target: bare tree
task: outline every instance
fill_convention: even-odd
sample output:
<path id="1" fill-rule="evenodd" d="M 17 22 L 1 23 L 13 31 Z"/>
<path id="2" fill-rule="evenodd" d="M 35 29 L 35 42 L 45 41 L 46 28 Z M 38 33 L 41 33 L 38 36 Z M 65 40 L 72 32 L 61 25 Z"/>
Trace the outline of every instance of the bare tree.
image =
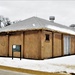
<path id="1" fill-rule="evenodd" d="M 23 21 L 21 20 L 16 20 L 12 22 L 8 19 L 10 18 L 3 17 L 5 16 L 0 15 L 0 28 L 10 25 L 16 23 Z M 3 25 L 2 26 L 2 24 L 3 24 Z"/>
<path id="2" fill-rule="evenodd" d="M 4 19 L 4 18 L 1 14 L 0 19 L 0 29 L 1 27 L 1 23 Z"/>
<path id="3" fill-rule="evenodd" d="M 11 23 L 9 19 L 10 18 L 5 18 L 6 23 L 5 26 L 11 25 Z"/>
<path id="4" fill-rule="evenodd" d="M 1 24 L 2 22 L 4 24 L 4 27 L 10 25 L 11 25 L 11 23 L 9 19 L 10 18 L 5 18 L 5 17 L 1 15 L 0 18 L 0 28 L 3 27 Z"/>
<path id="5" fill-rule="evenodd" d="M 17 23 L 23 21 L 21 20 L 17 20 L 12 22 L 14 23 L 12 24 Z"/>

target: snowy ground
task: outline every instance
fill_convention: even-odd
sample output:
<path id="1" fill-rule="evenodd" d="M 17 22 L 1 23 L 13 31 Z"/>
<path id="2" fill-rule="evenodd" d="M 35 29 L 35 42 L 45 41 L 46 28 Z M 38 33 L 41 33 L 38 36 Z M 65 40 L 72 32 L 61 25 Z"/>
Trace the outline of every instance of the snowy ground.
<path id="1" fill-rule="evenodd" d="M 48 72 L 61 72 L 66 71 L 68 73 L 75 73 L 75 55 L 70 56 L 62 57 L 50 59 L 40 60 L 34 60 L 24 59 L 20 60 L 19 58 L 14 58 L 12 61 L 12 58 L 6 58 L 2 57 L 4 58 L 0 57 L 0 65 L 13 67 L 20 68 L 28 69 L 41 71 Z"/>

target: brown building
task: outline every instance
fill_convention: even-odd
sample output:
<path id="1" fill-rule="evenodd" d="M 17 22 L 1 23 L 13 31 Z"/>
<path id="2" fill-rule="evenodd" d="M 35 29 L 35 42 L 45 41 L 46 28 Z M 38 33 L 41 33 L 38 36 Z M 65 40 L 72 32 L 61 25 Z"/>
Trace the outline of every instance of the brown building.
<path id="1" fill-rule="evenodd" d="M 53 20 L 55 19 L 51 19 L 51 21 L 50 21 L 36 17 L 33 17 L 29 18 L 20 22 L 14 24 L 0 29 L 0 56 L 12 57 L 12 52 L 13 54 L 13 56 L 16 57 L 20 57 L 20 50 L 21 52 L 21 58 L 25 58 L 38 59 L 42 59 L 55 57 L 62 56 L 66 55 L 75 54 L 75 32 L 70 28 L 66 26 L 56 23 Z"/>

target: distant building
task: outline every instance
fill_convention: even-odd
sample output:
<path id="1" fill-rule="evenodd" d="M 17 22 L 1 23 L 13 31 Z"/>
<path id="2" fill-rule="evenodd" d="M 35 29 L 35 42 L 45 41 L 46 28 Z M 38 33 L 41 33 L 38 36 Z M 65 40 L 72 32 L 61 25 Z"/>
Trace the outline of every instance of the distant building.
<path id="1" fill-rule="evenodd" d="M 12 57 L 12 53 L 15 49 L 15 51 L 13 55 L 15 57 L 20 57 L 20 52 L 18 51 L 21 51 L 21 57 L 24 58 L 39 59 L 43 59 L 55 57 L 67 55 L 75 54 L 75 31 L 71 28 L 64 25 L 59 24 L 54 22 L 55 18 L 53 17 L 50 18 L 50 20 L 46 20 L 41 18 L 36 17 L 32 17 L 27 19 L 26 19 L 22 21 L 8 26 L 0 29 L 0 56 Z"/>

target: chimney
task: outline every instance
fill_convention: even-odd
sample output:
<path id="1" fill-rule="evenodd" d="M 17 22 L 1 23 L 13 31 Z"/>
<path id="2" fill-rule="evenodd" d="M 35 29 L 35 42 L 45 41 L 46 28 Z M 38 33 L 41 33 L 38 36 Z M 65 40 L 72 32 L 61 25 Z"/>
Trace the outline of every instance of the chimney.
<path id="1" fill-rule="evenodd" d="M 50 16 L 49 19 L 51 22 L 54 22 L 55 18 L 55 16 Z"/>

